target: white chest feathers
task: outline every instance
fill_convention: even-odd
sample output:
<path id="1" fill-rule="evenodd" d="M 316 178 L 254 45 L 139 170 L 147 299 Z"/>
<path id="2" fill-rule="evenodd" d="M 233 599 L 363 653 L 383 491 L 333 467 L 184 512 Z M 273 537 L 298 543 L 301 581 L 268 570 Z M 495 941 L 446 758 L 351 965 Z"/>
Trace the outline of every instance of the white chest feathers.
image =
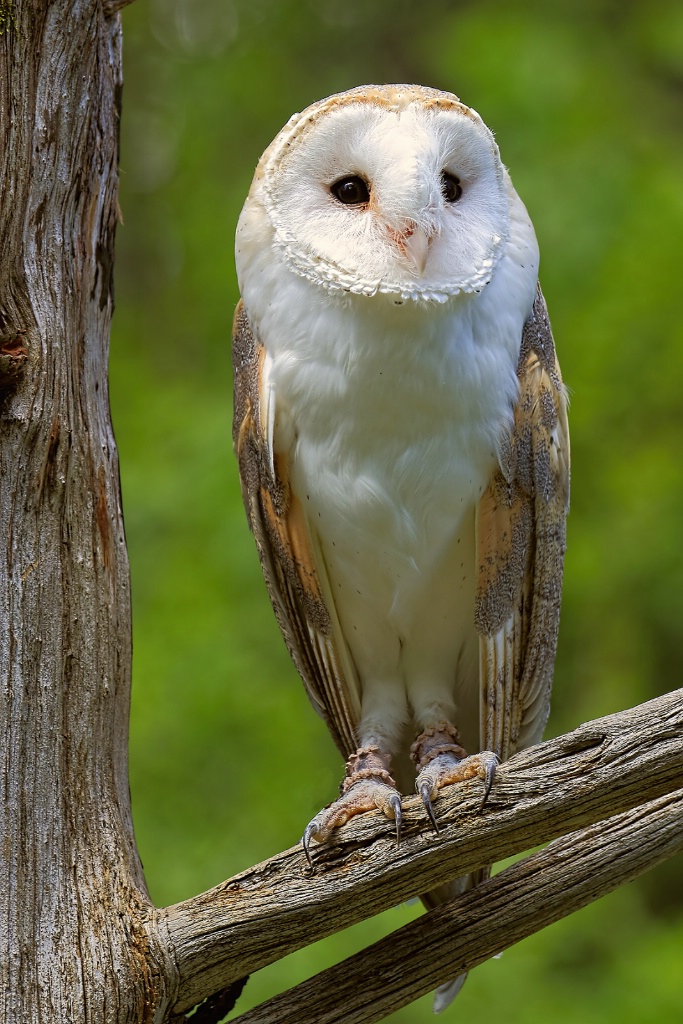
<path id="1" fill-rule="evenodd" d="M 426 574 L 478 500 L 496 465 L 500 438 L 509 427 L 517 390 L 516 370 L 523 316 L 513 325 L 490 314 L 490 305 L 476 296 L 433 309 L 396 307 L 382 300 L 378 309 L 369 298 L 354 298 L 349 302 L 306 303 L 303 294 L 311 287 L 297 280 L 290 299 L 297 304 L 294 317 L 280 307 L 278 336 L 266 342 L 268 382 L 275 401 L 275 449 L 287 449 L 291 459 L 292 482 L 305 505 L 311 522 L 331 560 L 350 559 L 366 565 L 377 562 L 394 583 L 412 572 Z"/>

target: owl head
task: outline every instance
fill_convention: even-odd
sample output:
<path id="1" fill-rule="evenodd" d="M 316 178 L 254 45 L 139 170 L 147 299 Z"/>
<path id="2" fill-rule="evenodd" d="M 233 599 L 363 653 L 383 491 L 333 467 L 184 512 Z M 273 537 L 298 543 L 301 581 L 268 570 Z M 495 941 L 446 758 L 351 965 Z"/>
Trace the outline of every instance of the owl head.
<path id="1" fill-rule="evenodd" d="M 450 94 L 415 85 L 364 86 L 327 98 L 293 116 L 261 158 L 243 217 L 256 202 L 268 220 L 274 246 L 292 272 L 328 290 L 366 295 L 385 294 L 399 300 L 443 301 L 456 294 L 480 291 L 489 281 L 509 237 L 509 182 L 492 135 L 477 113 Z"/>

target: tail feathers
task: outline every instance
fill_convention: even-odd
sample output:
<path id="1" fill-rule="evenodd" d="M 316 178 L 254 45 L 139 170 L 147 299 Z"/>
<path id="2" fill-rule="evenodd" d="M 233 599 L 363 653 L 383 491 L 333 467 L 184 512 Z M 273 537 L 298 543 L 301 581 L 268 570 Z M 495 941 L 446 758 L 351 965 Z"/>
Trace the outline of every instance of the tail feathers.
<path id="1" fill-rule="evenodd" d="M 468 973 L 463 973 L 451 981 L 439 986 L 434 993 L 433 1006 L 433 1012 L 438 1015 L 447 1008 L 459 993 L 468 977 Z"/>
<path id="2" fill-rule="evenodd" d="M 468 875 L 457 878 L 449 883 L 424 894 L 420 897 L 427 910 L 431 909 L 460 895 L 470 890 L 488 878 L 491 870 L 486 866 Z M 438 987 L 434 995 L 433 1008 L 434 1014 L 439 1014 L 448 1007 L 461 990 L 467 978 L 467 973 L 463 973 Z"/>

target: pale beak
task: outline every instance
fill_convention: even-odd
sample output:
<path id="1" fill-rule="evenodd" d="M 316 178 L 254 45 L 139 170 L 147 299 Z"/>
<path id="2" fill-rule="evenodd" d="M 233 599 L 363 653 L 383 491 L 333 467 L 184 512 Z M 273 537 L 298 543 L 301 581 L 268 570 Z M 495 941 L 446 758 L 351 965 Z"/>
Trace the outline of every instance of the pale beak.
<path id="1" fill-rule="evenodd" d="M 430 238 L 422 228 L 416 227 L 411 233 L 404 236 L 403 245 L 406 253 L 416 272 L 416 276 L 421 277 L 424 275 L 429 250 Z"/>

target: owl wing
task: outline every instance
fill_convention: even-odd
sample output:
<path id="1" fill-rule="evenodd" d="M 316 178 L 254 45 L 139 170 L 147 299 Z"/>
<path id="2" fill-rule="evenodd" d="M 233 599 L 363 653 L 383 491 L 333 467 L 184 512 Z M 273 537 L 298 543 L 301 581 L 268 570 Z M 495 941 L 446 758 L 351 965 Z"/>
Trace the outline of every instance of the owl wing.
<path id="1" fill-rule="evenodd" d="M 354 663 L 342 636 L 319 543 L 299 499 L 290 486 L 288 453 L 274 450 L 276 397 L 272 383 L 268 379 L 268 356 L 251 329 L 242 300 L 236 310 L 233 328 L 233 357 L 235 373 L 235 399 L 233 433 L 246 512 L 258 549 L 261 565 L 278 624 L 313 705 L 325 721 L 344 759 L 356 749 L 356 729 L 360 713 L 360 691 Z"/>
<path id="2" fill-rule="evenodd" d="M 558 632 L 569 493 L 570 458 L 566 394 L 561 378 L 545 303 L 539 287 L 533 309 L 524 327 L 518 370 L 520 389 L 512 433 L 503 450 L 502 465 L 482 497 L 477 512 L 477 567 L 476 624 L 480 637 L 481 749 L 493 750 L 504 760 L 517 750 L 540 741 L 548 714 Z"/>

